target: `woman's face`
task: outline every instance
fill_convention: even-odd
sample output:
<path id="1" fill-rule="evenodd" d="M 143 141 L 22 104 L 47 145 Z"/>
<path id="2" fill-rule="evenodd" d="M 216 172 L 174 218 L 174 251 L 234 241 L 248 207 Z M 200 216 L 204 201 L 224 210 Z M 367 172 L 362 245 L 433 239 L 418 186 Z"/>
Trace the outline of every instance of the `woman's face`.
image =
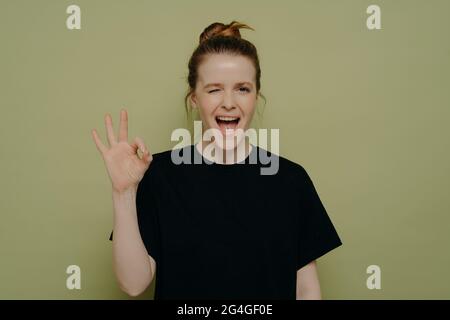
<path id="1" fill-rule="evenodd" d="M 193 107 L 198 109 L 203 125 L 203 130 L 214 128 L 220 130 L 225 140 L 227 140 L 235 134 L 235 130 L 241 129 L 245 132 L 249 127 L 254 113 L 257 97 L 255 76 L 256 72 L 251 60 L 243 56 L 235 56 L 227 54 L 209 54 L 200 65 L 198 69 L 198 78 L 195 91 L 191 97 L 193 103 Z"/>

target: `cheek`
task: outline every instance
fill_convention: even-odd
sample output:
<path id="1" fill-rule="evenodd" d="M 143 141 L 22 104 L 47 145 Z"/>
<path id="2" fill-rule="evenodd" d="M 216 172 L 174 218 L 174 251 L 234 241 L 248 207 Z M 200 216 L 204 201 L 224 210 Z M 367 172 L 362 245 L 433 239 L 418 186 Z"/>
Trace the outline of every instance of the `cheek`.
<path id="1" fill-rule="evenodd" d="M 212 121 L 212 115 L 215 109 L 212 104 L 208 104 L 208 102 L 204 101 L 199 107 L 199 113 L 202 120 L 208 122 Z"/>
<path id="2" fill-rule="evenodd" d="M 220 100 L 218 97 L 212 96 L 204 96 L 200 102 L 200 107 L 202 110 L 204 114 L 206 114 L 212 112 L 216 107 L 219 102 L 220 104 Z"/>
<path id="3" fill-rule="evenodd" d="M 247 117 L 252 115 L 254 112 L 256 108 L 256 102 L 255 98 L 251 97 L 246 97 L 246 98 L 242 100 L 241 105 L 243 110 Z"/>

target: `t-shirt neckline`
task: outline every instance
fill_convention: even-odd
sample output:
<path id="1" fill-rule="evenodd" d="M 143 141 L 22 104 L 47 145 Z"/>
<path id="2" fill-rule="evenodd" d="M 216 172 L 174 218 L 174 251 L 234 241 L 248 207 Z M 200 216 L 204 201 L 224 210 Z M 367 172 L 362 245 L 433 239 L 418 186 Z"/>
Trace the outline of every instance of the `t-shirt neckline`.
<path id="1" fill-rule="evenodd" d="M 254 152 L 257 152 L 257 146 L 250 144 L 251 148 L 251 149 L 248 155 L 242 160 L 238 162 L 226 164 L 224 163 L 218 163 L 214 161 L 212 161 L 203 156 L 196 147 L 198 143 L 194 144 L 192 144 L 193 151 L 196 155 L 201 157 L 202 161 L 202 163 L 205 163 L 209 165 L 212 165 L 220 167 L 234 167 L 239 164 L 246 164 L 246 162 L 250 159 Z"/>

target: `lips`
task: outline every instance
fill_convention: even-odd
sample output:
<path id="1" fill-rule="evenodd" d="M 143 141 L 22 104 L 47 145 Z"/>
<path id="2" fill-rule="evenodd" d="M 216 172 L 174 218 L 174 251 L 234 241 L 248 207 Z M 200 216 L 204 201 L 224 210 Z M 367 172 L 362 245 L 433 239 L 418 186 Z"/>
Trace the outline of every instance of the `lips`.
<path id="1" fill-rule="evenodd" d="M 234 116 L 216 116 L 216 118 L 215 119 L 223 135 L 226 135 L 226 129 L 230 129 L 235 130 L 237 127 L 239 123 L 240 119 L 240 117 Z"/>

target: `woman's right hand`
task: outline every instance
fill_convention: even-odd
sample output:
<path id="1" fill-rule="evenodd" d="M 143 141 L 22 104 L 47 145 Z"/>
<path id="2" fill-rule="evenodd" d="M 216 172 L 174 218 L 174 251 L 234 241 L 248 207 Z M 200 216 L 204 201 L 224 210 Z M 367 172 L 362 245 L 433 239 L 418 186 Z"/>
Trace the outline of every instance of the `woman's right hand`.
<path id="1" fill-rule="evenodd" d="M 136 137 L 132 144 L 128 144 L 128 118 L 126 109 L 122 109 L 120 115 L 120 119 L 119 136 L 117 141 L 114 133 L 111 116 L 108 114 L 105 115 L 105 124 L 110 148 L 106 147 L 101 141 L 95 129 L 92 130 L 92 135 L 95 143 L 105 162 L 112 185 L 113 191 L 119 192 L 123 192 L 129 189 L 137 188 L 137 186 L 152 161 L 152 157 L 141 138 Z M 138 155 L 138 149 L 142 154 L 141 158 Z"/>

